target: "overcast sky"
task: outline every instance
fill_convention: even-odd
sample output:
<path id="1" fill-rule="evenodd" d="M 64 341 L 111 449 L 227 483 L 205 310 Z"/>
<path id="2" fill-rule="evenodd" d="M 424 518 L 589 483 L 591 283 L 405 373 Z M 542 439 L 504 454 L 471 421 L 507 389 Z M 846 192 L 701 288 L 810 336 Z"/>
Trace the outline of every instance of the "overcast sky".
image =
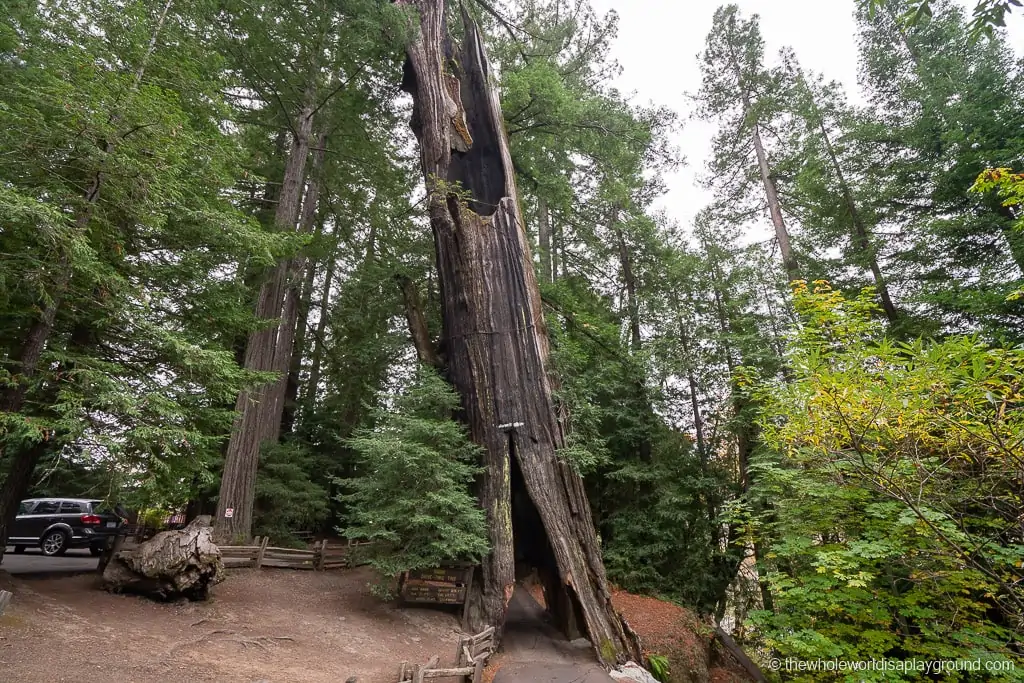
<path id="1" fill-rule="evenodd" d="M 702 49 L 716 7 L 724 3 L 716 0 L 591 0 L 599 15 L 613 8 L 620 16 L 619 35 L 612 48 L 612 55 L 624 68 L 616 84 L 624 93 L 635 93 L 634 102 L 644 104 L 650 102 L 670 106 L 685 120 L 692 110 L 685 93 L 695 93 L 700 85 L 700 72 L 696 55 Z M 857 101 L 857 56 L 853 17 L 854 0 L 734 0 L 745 15 L 759 14 L 768 57 L 773 58 L 783 46 L 793 47 L 802 66 L 844 83 L 851 101 Z M 676 141 L 688 160 L 688 166 L 668 180 L 669 192 L 657 205 L 687 228 L 694 214 L 711 200 L 709 194 L 696 187 L 696 177 L 702 171 L 709 154 L 709 145 L 714 126 L 698 121 L 687 120 Z M 1007 22 L 1018 53 L 1024 52 L 1024 17 L 1019 13 Z M 974 0 L 961 0 L 964 6 L 974 7 Z"/>

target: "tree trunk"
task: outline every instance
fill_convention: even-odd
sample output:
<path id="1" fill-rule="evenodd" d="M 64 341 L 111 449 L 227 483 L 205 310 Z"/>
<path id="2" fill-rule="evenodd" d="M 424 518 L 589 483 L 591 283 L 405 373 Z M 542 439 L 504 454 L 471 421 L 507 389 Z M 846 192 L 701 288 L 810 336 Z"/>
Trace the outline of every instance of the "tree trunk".
<path id="1" fill-rule="evenodd" d="M 875 250 L 866 227 L 858 210 L 852 193 L 827 132 L 824 121 L 816 106 L 812 103 L 818 119 L 819 128 L 825 148 L 840 186 L 847 209 L 850 216 L 854 234 L 853 239 L 872 273 L 884 312 L 890 323 L 895 322 L 899 316 L 890 296 L 887 284 L 882 275 Z"/>
<path id="2" fill-rule="evenodd" d="M 464 11 L 465 41 L 457 53 L 444 22 L 444 0 L 398 0 L 419 10 L 420 34 L 408 46 L 403 87 L 413 95 L 413 129 L 419 140 L 442 295 L 443 331 L 448 377 L 460 394 L 472 438 L 485 449 L 479 496 L 488 517 L 492 548 L 472 589 L 466 616 L 471 630 L 492 624 L 501 634 L 514 585 L 514 558 L 516 545 L 550 556 L 552 566 L 540 568 L 560 577 L 548 585 L 557 623 L 566 632 L 577 622 L 603 662 L 640 657 L 639 647 L 612 606 L 597 538 L 581 477 L 555 453 L 563 444 L 563 434 L 555 414 L 547 366 L 549 349 L 538 286 L 519 207 L 505 132 L 478 28 Z M 534 507 L 542 522 L 513 532 L 513 470 L 521 481 L 520 504 Z M 453 190 L 456 184 L 470 196 L 467 203 Z"/>
<path id="3" fill-rule="evenodd" d="M 699 398 L 699 389 L 694 369 L 694 360 L 691 356 L 691 347 L 685 324 L 681 315 L 678 320 L 681 347 L 686 360 L 686 373 L 689 391 L 689 395 L 694 421 L 696 444 L 702 472 L 706 477 L 707 471 L 708 459 L 703 417 L 700 409 Z"/>
<path id="4" fill-rule="evenodd" d="M 315 401 L 317 394 L 321 373 L 323 355 L 324 335 L 326 329 L 328 309 L 330 302 L 330 293 L 336 266 L 336 255 L 333 250 L 328 259 L 322 292 L 318 305 L 318 318 L 313 337 L 309 378 L 303 399 L 304 409 L 308 409 Z"/>
<path id="5" fill-rule="evenodd" d="M 730 65 L 736 77 L 737 86 L 741 89 L 741 101 L 744 119 L 750 121 L 753 145 L 769 211 L 782 257 L 784 269 L 790 281 L 799 279 L 799 268 L 791 247 L 790 238 L 782 212 L 774 177 L 772 176 L 766 153 L 760 133 L 760 126 L 757 119 L 751 116 L 753 109 L 750 99 L 750 91 L 746 89 L 746 80 L 740 66 L 740 60 L 734 49 L 732 42 L 730 42 Z"/>
<path id="6" fill-rule="evenodd" d="M 752 137 L 760 174 L 764 188 L 769 210 L 782 257 L 784 269 L 790 282 L 800 278 L 799 267 L 792 249 L 789 235 L 782 212 L 774 177 L 771 174 L 767 157 L 760 134 L 759 126 L 755 124 L 753 128 Z M 745 107 L 749 106 L 745 101 Z"/>
<path id="7" fill-rule="evenodd" d="M 401 291 L 409 331 L 420 362 L 438 368 L 443 368 L 443 361 L 434 342 L 430 336 L 426 317 L 424 313 L 419 290 L 414 282 L 408 277 L 404 275 L 397 275 L 396 279 Z"/>
<path id="8" fill-rule="evenodd" d="M 540 271 L 542 279 L 545 283 L 554 283 L 553 272 L 553 263 L 551 249 L 552 239 L 550 217 L 550 212 L 545 198 L 539 196 L 538 201 L 538 236 L 540 256 Z"/>
<path id="9" fill-rule="evenodd" d="M 551 221 L 551 250 L 550 257 L 552 282 L 558 281 L 560 274 L 565 275 L 565 264 L 564 259 L 560 255 L 564 247 L 564 237 L 562 224 L 553 221 L 549 211 L 549 221 Z"/>
<path id="10" fill-rule="evenodd" d="M 315 275 L 315 263 L 301 255 L 292 260 L 289 277 L 289 287 L 285 307 L 286 311 L 294 310 L 295 323 L 292 327 L 293 340 L 287 376 L 281 388 L 281 425 L 279 433 L 291 433 L 297 409 L 299 378 L 305 347 L 311 292 Z M 322 166 L 325 154 L 325 135 L 322 131 L 316 136 L 312 157 L 312 166 L 307 183 L 299 230 L 305 234 L 313 233 L 322 181 Z M 322 222 L 315 227 L 318 236 L 322 231 Z M 300 283 L 298 278 L 300 273 L 305 273 Z"/>
<path id="11" fill-rule="evenodd" d="M 250 370 L 279 372 L 282 376 L 276 381 L 241 391 L 236 404 L 237 413 L 225 459 L 215 519 L 215 537 L 220 544 L 249 538 L 251 534 L 257 468 L 261 445 L 268 440 L 276 440 L 280 432 L 282 400 L 275 400 L 277 387 L 284 382 L 291 356 L 291 346 L 295 312 L 285 309 L 291 259 L 284 259 L 273 268 L 268 278 L 261 287 L 256 307 L 256 316 L 264 320 L 276 322 L 250 334 L 246 350 L 244 367 Z M 312 86 L 306 94 L 305 103 L 297 116 L 275 217 L 276 229 L 283 231 L 294 231 L 298 219 L 313 119 L 314 100 Z M 286 319 L 292 315 L 290 327 Z"/>
<path id="12" fill-rule="evenodd" d="M 631 254 L 621 229 L 617 223 L 617 211 L 615 211 L 612 220 L 619 247 L 620 265 L 627 299 L 626 303 L 630 330 L 631 350 L 635 355 L 641 351 L 641 335 L 639 311 L 637 296 L 636 278 L 632 266 Z"/>

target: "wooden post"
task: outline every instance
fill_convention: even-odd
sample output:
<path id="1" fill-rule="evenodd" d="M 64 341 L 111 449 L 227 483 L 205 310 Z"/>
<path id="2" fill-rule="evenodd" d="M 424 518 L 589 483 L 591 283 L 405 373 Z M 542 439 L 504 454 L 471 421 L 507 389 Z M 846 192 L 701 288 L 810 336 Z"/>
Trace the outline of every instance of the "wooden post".
<path id="1" fill-rule="evenodd" d="M 12 600 L 13 595 L 10 591 L 0 590 L 0 617 L 4 614 L 6 608 Z"/>
<path id="2" fill-rule="evenodd" d="M 462 607 L 462 626 L 463 630 L 467 630 L 469 625 L 468 622 L 469 621 L 468 616 L 469 612 L 468 607 L 470 594 L 472 590 L 472 586 L 476 567 L 475 565 L 471 565 L 468 570 L 465 585 L 465 594 Z"/>
<path id="3" fill-rule="evenodd" d="M 726 648 L 741 666 L 745 669 L 752 679 L 758 683 L 766 683 L 767 679 L 763 673 L 759 668 L 746 654 L 729 634 L 724 631 L 721 627 L 716 626 L 715 633 Z"/>
<path id="4" fill-rule="evenodd" d="M 326 553 L 328 542 L 325 538 L 318 545 L 315 550 L 316 554 L 315 559 L 315 570 L 322 571 L 325 569 Z"/>
<path id="5" fill-rule="evenodd" d="M 266 548 L 269 542 L 269 536 L 265 536 L 260 540 L 255 561 L 254 568 L 256 569 L 260 569 L 263 561 Z"/>
<path id="6" fill-rule="evenodd" d="M 415 672 L 414 683 L 423 683 L 426 671 L 435 667 L 440 659 L 435 654 L 426 664 L 417 666 Z"/>

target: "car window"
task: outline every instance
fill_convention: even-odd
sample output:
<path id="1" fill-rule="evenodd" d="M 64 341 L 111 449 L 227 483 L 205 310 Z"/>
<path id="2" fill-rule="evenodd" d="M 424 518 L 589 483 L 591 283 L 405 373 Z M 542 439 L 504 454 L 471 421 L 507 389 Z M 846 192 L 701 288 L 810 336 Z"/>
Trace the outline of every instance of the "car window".
<path id="1" fill-rule="evenodd" d="M 34 501 L 24 501 L 19 504 L 18 515 L 28 514 L 29 510 L 32 508 L 35 503 Z"/>
<path id="2" fill-rule="evenodd" d="M 90 501 L 91 505 L 92 512 L 95 514 L 115 514 L 111 507 L 107 504 L 102 501 Z"/>
<path id="3" fill-rule="evenodd" d="M 60 505 L 58 501 L 40 501 L 37 505 L 32 514 L 53 514 L 58 513 Z"/>
<path id="4" fill-rule="evenodd" d="M 60 504 L 60 513 L 81 513 L 85 512 L 84 504 L 74 501 L 62 501 Z"/>

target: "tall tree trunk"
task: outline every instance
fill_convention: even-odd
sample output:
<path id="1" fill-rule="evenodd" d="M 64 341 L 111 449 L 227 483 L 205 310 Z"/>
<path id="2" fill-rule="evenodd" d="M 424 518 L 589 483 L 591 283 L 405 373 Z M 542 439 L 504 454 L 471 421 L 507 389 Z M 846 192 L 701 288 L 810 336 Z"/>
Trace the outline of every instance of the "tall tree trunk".
<path id="1" fill-rule="evenodd" d="M 287 375 L 281 388 L 281 423 L 280 433 L 291 433 L 297 409 L 297 401 L 302 359 L 305 352 L 309 309 L 316 264 L 301 254 L 292 260 L 289 276 L 289 287 L 286 300 L 285 311 L 294 311 L 293 341 Z M 314 232 L 322 180 L 322 169 L 326 148 L 325 133 L 320 131 L 313 144 L 312 165 L 306 187 L 306 191 L 299 228 L 300 232 L 307 234 Z M 315 231 L 318 236 L 322 231 L 322 220 L 317 226 Z M 299 281 L 299 273 L 304 273 L 304 277 Z"/>
<path id="2" fill-rule="evenodd" d="M 881 273 L 876 251 L 872 243 L 870 235 L 857 208 L 851 189 L 847 181 L 827 131 L 823 117 L 812 100 L 812 106 L 815 112 L 824 145 L 835 175 L 838 181 L 853 228 L 853 240 L 872 273 L 884 312 L 890 323 L 895 322 L 899 316 L 892 301 L 887 284 Z"/>
<path id="3" fill-rule="evenodd" d="M 679 316 L 678 322 L 680 342 L 686 361 L 686 371 L 691 407 L 693 414 L 697 449 L 702 471 L 706 476 L 708 457 L 703 418 L 699 402 L 699 389 L 694 369 L 694 361 L 691 355 L 691 344 L 683 318 Z"/>
<path id="4" fill-rule="evenodd" d="M 287 378 L 281 422 L 281 434 L 290 434 L 293 430 L 298 408 L 298 397 L 303 359 L 307 350 L 309 314 L 317 267 L 316 261 L 309 261 L 306 265 L 301 289 L 293 350 Z M 321 225 L 317 230 L 319 234 Z"/>
<path id="5" fill-rule="evenodd" d="M 246 540 L 251 536 L 257 467 L 261 445 L 265 441 L 278 438 L 280 427 L 279 401 L 275 401 L 275 388 L 284 381 L 291 355 L 291 334 L 294 329 L 294 313 L 286 310 L 285 302 L 291 259 L 284 259 L 273 268 L 261 288 L 256 306 L 256 316 L 264 320 L 276 322 L 250 334 L 244 362 L 245 369 L 282 373 L 280 380 L 241 391 L 236 404 L 237 413 L 225 459 L 215 519 L 215 538 L 218 543 Z M 298 220 L 313 121 L 314 91 L 312 85 L 306 93 L 305 102 L 295 121 L 289 154 L 275 216 L 275 227 L 282 231 L 294 231 Z M 286 319 L 292 315 L 290 328 Z M 281 338 L 282 330 L 286 330 L 285 339 Z"/>
<path id="6" fill-rule="evenodd" d="M 401 291 L 409 331 L 420 362 L 438 368 L 443 368 L 443 361 L 434 342 L 431 338 L 418 287 L 410 278 L 404 275 L 397 275 L 396 279 Z"/>
<path id="7" fill-rule="evenodd" d="M 554 221 L 549 209 L 549 220 L 551 227 L 551 248 L 550 257 L 552 282 L 558 281 L 560 274 L 565 275 L 565 265 L 564 258 L 561 257 L 561 250 L 564 249 L 562 224 Z"/>
<path id="8" fill-rule="evenodd" d="M 792 250 L 789 233 L 782 212 L 774 177 L 771 173 L 770 167 L 760 132 L 759 120 L 753 114 L 753 108 L 750 99 L 750 92 L 747 88 L 746 78 L 741 69 L 739 56 L 735 52 L 734 41 L 729 41 L 730 65 L 736 77 L 737 86 L 741 89 L 741 102 L 744 119 L 751 127 L 751 135 L 759 172 L 765 192 L 766 199 L 782 257 L 784 269 L 790 281 L 799 279 L 799 267 Z"/>
<path id="9" fill-rule="evenodd" d="M 334 277 L 336 265 L 336 246 L 328 258 L 321 295 L 318 305 L 318 318 L 313 336 L 309 378 L 303 400 L 304 409 L 308 409 L 315 401 L 317 394 L 321 374 L 324 346 L 324 339 L 330 302 L 330 292 Z"/>
<path id="10" fill-rule="evenodd" d="M 613 221 L 614 230 L 617 238 L 623 282 L 625 287 L 627 311 L 629 321 L 631 349 L 634 354 L 639 353 L 641 346 L 641 335 L 639 309 L 637 294 L 636 278 L 632 266 L 632 260 L 630 251 L 617 220 L 618 211 L 614 211 Z"/>
<path id="11" fill-rule="evenodd" d="M 408 46 L 403 87 L 413 95 L 413 129 L 419 140 L 442 295 L 443 328 L 448 377 L 462 397 L 464 416 L 474 441 L 484 448 L 480 495 L 489 523 L 492 552 L 484 559 L 480 577 L 472 587 L 466 617 L 471 629 L 493 624 L 501 634 L 514 586 L 515 545 L 552 558 L 550 566 L 539 568 L 552 578 L 545 588 L 561 629 L 571 632 L 575 623 L 585 633 L 603 662 L 640 657 L 638 644 L 612 606 L 596 533 L 581 477 L 555 453 L 563 443 L 563 433 L 556 417 L 548 368 L 548 343 L 537 281 L 519 209 L 508 145 L 479 30 L 464 11 L 465 41 L 457 53 L 445 24 L 444 0 L 399 0 L 419 10 L 420 33 Z M 513 534 L 513 473 L 520 486 L 516 499 L 522 507 L 534 507 L 543 524 L 521 527 Z M 472 197 L 468 202 L 445 188 L 456 182 Z"/>
<path id="12" fill-rule="evenodd" d="M 541 196 L 538 200 L 538 236 L 540 256 L 540 271 L 542 279 L 546 283 L 554 282 L 553 273 L 553 265 L 551 249 L 552 241 L 550 214 L 546 199 Z"/>
<path id="13" fill-rule="evenodd" d="M 789 234 L 782 212 L 774 176 L 772 176 L 760 132 L 759 126 L 755 123 L 753 127 L 752 135 L 753 145 L 757 159 L 759 171 L 763 184 L 771 218 L 775 231 L 783 262 L 783 266 L 789 280 L 797 280 L 800 276 L 799 267 L 792 249 Z M 744 107 L 750 107 L 745 98 Z"/>

